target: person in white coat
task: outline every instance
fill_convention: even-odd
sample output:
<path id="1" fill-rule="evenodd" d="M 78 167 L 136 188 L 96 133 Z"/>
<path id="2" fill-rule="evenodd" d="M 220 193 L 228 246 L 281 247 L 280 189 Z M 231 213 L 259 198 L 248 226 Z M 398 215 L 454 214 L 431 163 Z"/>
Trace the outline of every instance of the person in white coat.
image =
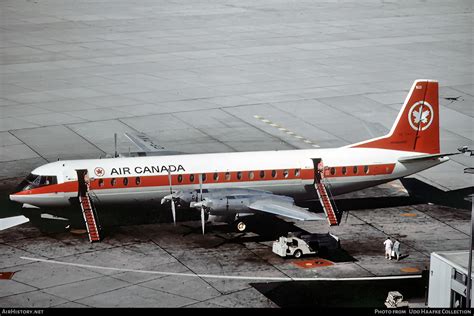
<path id="1" fill-rule="evenodd" d="M 398 262 L 400 258 L 400 242 L 397 240 L 396 239 L 393 245 L 393 249 L 394 255 L 396 258 Z"/>
<path id="2" fill-rule="evenodd" d="M 387 259 L 391 260 L 391 256 L 393 243 L 390 239 L 390 237 L 389 237 L 384 241 L 385 251 L 385 255 L 386 259 Z"/>

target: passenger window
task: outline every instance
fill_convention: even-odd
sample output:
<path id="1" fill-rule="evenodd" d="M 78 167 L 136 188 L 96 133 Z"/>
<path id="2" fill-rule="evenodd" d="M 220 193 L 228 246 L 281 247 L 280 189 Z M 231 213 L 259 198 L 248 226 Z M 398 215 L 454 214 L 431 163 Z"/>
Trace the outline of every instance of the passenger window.
<path id="1" fill-rule="evenodd" d="M 194 174 L 191 174 L 189 177 L 190 182 L 194 182 L 195 178 Z"/>
<path id="2" fill-rule="evenodd" d="M 295 169 L 294 172 L 295 177 L 299 177 L 300 175 L 300 169 Z"/>
<path id="3" fill-rule="evenodd" d="M 141 181 L 140 177 L 136 177 L 135 180 L 135 182 L 137 186 L 140 185 Z"/>
<path id="4" fill-rule="evenodd" d="M 359 167 L 355 166 L 353 168 L 353 173 L 356 174 L 358 173 L 358 168 Z"/>
<path id="5" fill-rule="evenodd" d="M 283 172 L 283 174 L 284 178 L 288 178 L 289 174 L 289 170 L 285 169 Z"/>
<path id="6" fill-rule="evenodd" d="M 99 183 L 98 181 L 99 187 L 103 187 L 104 185 L 104 180 L 103 179 L 99 179 Z"/>
<path id="7" fill-rule="evenodd" d="M 369 166 L 365 165 L 367 166 L 364 166 L 364 173 L 367 174 L 369 173 Z"/>
<path id="8" fill-rule="evenodd" d="M 178 175 L 178 182 L 181 183 L 182 183 L 183 179 L 183 177 L 180 173 L 180 175 Z"/>
<path id="9" fill-rule="evenodd" d="M 219 174 L 218 173 L 214 173 L 213 177 L 214 181 L 217 181 L 219 178 Z"/>
<path id="10" fill-rule="evenodd" d="M 277 171 L 276 170 L 272 170 L 272 177 L 275 178 L 276 178 L 277 174 Z"/>
<path id="11" fill-rule="evenodd" d="M 204 173 L 202 175 L 202 180 L 204 183 L 207 179 L 207 175 L 208 174 Z"/>
<path id="12" fill-rule="evenodd" d="M 330 168 L 330 173 L 331 175 L 335 175 L 336 173 L 336 169 L 333 167 Z"/>
<path id="13" fill-rule="evenodd" d="M 113 178 L 111 180 L 111 186 L 115 186 L 116 184 L 116 180 L 117 179 Z"/>
<path id="14" fill-rule="evenodd" d="M 226 172 L 225 175 L 225 180 L 229 181 L 231 178 L 230 172 Z"/>
<path id="15" fill-rule="evenodd" d="M 254 172 L 252 171 L 250 171 L 248 175 L 250 180 L 253 180 L 254 178 Z"/>
<path id="16" fill-rule="evenodd" d="M 124 186 L 127 186 L 128 184 L 128 178 L 123 178 L 123 182 Z"/>
<path id="17" fill-rule="evenodd" d="M 342 167 L 342 174 L 345 175 L 346 175 L 347 171 L 347 168 L 346 167 Z"/>
<path id="18" fill-rule="evenodd" d="M 237 179 L 240 180 L 242 179 L 242 172 L 238 171 L 240 172 L 237 172 Z"/>
<path id="19" fill-rule="evenodd" d="M 263 171 L 260 171 L 260 178 L 262 178 L 262 180 L 265 176 L 265 171 L 261 170 Z"/>

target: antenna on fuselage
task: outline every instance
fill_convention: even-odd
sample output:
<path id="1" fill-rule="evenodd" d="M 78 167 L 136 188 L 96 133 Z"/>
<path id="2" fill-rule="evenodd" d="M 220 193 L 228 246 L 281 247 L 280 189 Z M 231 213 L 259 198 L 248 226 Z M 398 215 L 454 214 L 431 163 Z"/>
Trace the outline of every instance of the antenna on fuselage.
<path id="1" fill-rule="evenodd" d="M 114 133 L 114 146 L 115 150 L 114 157 L 116 158 L 118 157 L 117 144 L 117 133 Z"/>
<path id="2" fill-rule="evenodd" d="M 200 205 L 201 217 L 202 233 L 204 236 L 205 232 L 205 210 L 203 204 L 203 192 L 202 188 L 203 184 L 203 174 L 201 173 L 199 173 L 199 192 L 200 196 L 199 197 Z"/>

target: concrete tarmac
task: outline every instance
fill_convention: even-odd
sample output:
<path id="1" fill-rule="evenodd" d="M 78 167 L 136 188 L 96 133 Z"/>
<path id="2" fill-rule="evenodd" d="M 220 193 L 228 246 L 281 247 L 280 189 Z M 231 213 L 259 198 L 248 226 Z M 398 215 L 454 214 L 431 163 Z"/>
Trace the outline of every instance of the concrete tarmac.
<path id="1" fill-rule="evenodd" d="M 0 281 L 0 306 L 9 307 L 278 307 L 303 295 L 294 290 L 275 301 L 258 288 L 284 283 L 290 285 L 300 279 L 312 279 L 315 288 L 328 278 L 365 278 L 418 276 L 429 267 L 430 252 L 468 248 L 470 216 L 469 210 L 423 203 L 414 204 L 397 181 L 365 191 L 369 198 L 360 194 L 342 197 L 337 204 L 366 204 L 365 209 L 352 210 L 344 215 L 341 226 L 330 228 L 326 222 L 287 222 L 276 219 L 255 224 L 247 233 L 235 233 L 225 224 L 208 224 L 206 234 L 202 236 L 199 220 L 189 221 L 184 213 L 178 212 L 178 224 L 174 227 L 170 219 L 151 224 L 106 227 L 103 242 L 90 244 L 84 230 L 64 229 L 67 223 L 57 221 L 51 226 L 29 223 L 0 232 L 0 273 L 15 272 L 11 279 Z M 305 231 L 311 233 L 333 233 L 341 239 L 341 249 L 317 256 L 313 255 L 297 259 L 280 257 L 272 252 L 272 242 L 289 231 Z M 401 242 L 401 261 L 385 259 L 383 243 L 387 236 L 397 239 Z M 395 204 L 383 206 L 377 205 L 388 195 L 398 199 Z M 308 265 L 321 259 L 329 260 L 329 266 Z M 416 297 L 410 303 L 420 306 L 420 298 Z M 305 288 L 306 295 L 313 286 Z M 165 208 L 161 214 L 171 213 Z M 370 304 L 384 304 L 381 300 Z"/>
<path id="2" fill-rule="evenodd" d="M 106 0 L 100 1 L 8 0 L 0 2 L 0 180 L 12 184 L 40 165 L 59 159 L 101 158 L 114 152 L 113 133 L 119 133 L 118 150 L 124 152 L 135 149 L 122 132 L 145 132 L 169 149 L 193 153 L 337 147 L 388 133 L 415 78 L 440 80 L 441 151 L 450 152 L 473 143 L 473 17 L 471 0 L 331 1 L 138 1 Z M 305 269 L 270 252 L 272 239 L 290 229 L 321 233 L 329 230 L 326 223 L 298 223 L 272 222 L 275 232 L 236 234 L 222 226 L 210 227 L 205 237 L 200 234 L 198 221 L 180 221 L 176 227 L 166 221 L 111 227 L 102 243 L 90 244 L 84 234 L 27 224 L 0 232 L 0 272 L 16 272 L 9 280 L 0 279 L 0 306 L 35 307 L 274 307 L 279 306 L 247 280 L 208 279 L 203 277 L 169 276 L 29 261 L 21 257 L 49 259 L 57 261 L 123 269 L 245 276 L 249 274 L 271 277 L 369 277 L 419 274 L 429 263 L 429 252 L 468 248 L 469 212 L 458 208 L 425 203 L 415 204 L 397 182 L 342 198 L 341 203 L 352 210 L 340 226 L 330 230 L 342 238 L 343 252 L 330 258 L 332 266 Z M 422 172 L 413 177 L 433 187 L 440 204 L 450 191 L 473 186 L 472 176 L 464 174 L 464 168 L 472 166 L 472 157 L 455 156 L 447 163 Z M 384 260 L 382 243 L 386 236 L 399 237 L 406 257 L 399 262 Z M 0 217 L 13 216 L 13 210 L 1 203 Z"/>

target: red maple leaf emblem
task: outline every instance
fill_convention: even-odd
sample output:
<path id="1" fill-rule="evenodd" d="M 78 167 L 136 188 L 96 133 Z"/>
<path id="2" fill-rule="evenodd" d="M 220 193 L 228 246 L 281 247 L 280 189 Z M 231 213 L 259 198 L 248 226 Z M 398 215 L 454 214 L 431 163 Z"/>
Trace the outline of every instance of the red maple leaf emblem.
<path id="1" fill-rule="evenodd" d="M 94 169 L 94 171 L 96 175 L 96 176 L 100 177 L 104 175 L 105 173 L 104 169 L 100 167 L 98 167 Z"/>

